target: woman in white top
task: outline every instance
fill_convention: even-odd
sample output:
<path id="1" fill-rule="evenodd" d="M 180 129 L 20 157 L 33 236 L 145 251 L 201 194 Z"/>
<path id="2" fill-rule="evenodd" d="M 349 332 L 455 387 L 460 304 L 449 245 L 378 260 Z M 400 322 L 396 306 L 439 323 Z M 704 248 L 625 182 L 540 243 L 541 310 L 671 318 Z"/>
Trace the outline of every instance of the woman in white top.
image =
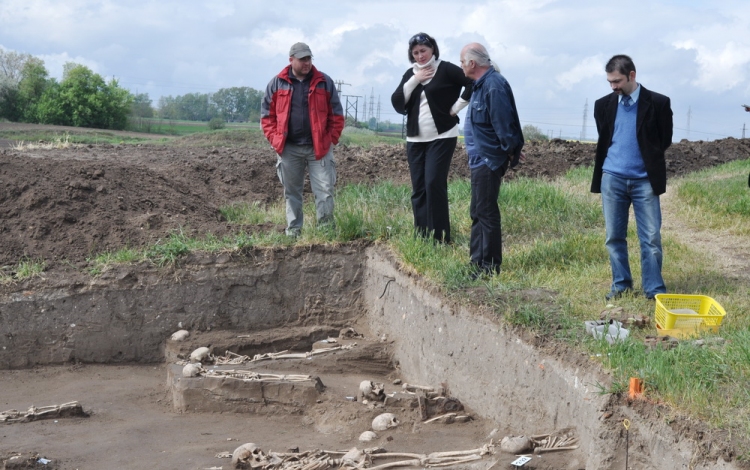
<path id="1" fill-rule="evenodd" d="M 433 37 L 419 32 L 409 40 L 409 60 L 413 65 L 406 72 L 391 98 L 394 108 L 398 113 L 406 115 L 407 153 L 412 184 L 412 194 L 411 198 L 415 228 L 418 234 L 432 237 L 447 244 L 451 242 L 447 182 L 449 170 L 459 131 L 457 113 L 467 105 L 472 93 L 472 81 L 465 76 L 461 68 L 449 62 L 439 60 L 439 48 Z"/>

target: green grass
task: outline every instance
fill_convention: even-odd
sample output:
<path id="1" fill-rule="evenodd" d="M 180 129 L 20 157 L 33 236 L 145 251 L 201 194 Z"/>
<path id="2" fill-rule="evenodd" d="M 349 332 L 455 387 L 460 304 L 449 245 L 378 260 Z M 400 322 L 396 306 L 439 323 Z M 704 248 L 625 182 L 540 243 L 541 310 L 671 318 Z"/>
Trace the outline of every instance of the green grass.
<path id="1" fill-rule="evenodd" d="M 79 131 L 73 130 L 63 132 L 48 130 L 37 129 L 33 130 L 18 130 L 0 131 L 0 138 L 10 140 L 16 141 L 15 147 L 20 149 L 25 148 L 65 148 L 75 144 L 110 144 L 114 145 L 119 144 L 134 144 L 148 142 L 153 142 L 154 138 L 139 137 L 120 134 L 112 131 L 84 130 Z"/>
<path id="2" fill-rule="evenodd" d="M 376 145 L 391 144 L 405 144 L 405 139 L 398 137 L 390 137 L 379 135 L 377 135 L 373 130 L 350 127 L 346 127 L 343 132 L 339 142 L 340 145 L 351 146 L 356 146 L 365 148 L 369 148 Z"/>
<path id="3" fill-rule="evenodd" d="M 4 266 L 0 268 L 0 284 L 8 284 L 29 279 L 41 275 L 44 271 L 46 267 L 46 263 L 42 260 L 23 259 L 16 266 Z"/>
<path id="4" fill-rule="evenodd" d="M 736 235 L 746 236 L 750 234 L 750 191 L 748 187 L 748 174 L 750 170 L 750 160 L 740 160 L 692 174 L 683 179 L 677 188 L 677 194 L 683 204 L 680 213 L 681 218 L 689 220 L 697 226 L 704 229 L 727 230 Z"/>
<path id="5" fill-rule="evenodd" d="M 128 123 L 128 131 L 139 132 L 154 134 L 161 134 L 173 136 L 184 136 L 199 133 L 207 133 L 214 132 L 209 126 L 209 122 L 199 121 L 174 120 L 157 118 L 131 118 Z M 247 122 L 245 123 L 225 123 L 225 130 L 247 130 L 251 129 L 255 130 L 259 129 L 259 122 Z"/>

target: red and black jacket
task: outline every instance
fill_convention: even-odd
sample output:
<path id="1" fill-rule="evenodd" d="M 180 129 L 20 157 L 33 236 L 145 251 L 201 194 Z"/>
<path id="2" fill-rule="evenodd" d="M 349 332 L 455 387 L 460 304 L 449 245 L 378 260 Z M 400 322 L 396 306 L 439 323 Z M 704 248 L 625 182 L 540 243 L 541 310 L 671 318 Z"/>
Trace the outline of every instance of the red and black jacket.
<path id="1" fill-rule="evenodd" d="M 327 154 L 332 144 L 337 145 L 345 124 L 343 108 L 333 81 L 329 76 L 319 71 L 313 66 L 308 98 L 309 108 L 309 116 L 314 150 L 316 158 L 320 159 Z M 266 137 L 277 153 L 281 155 L 284 149 L 288 133 L 288 126 L 291 109 L 292 84 L 289 76 L 291 64 L 270 81 L 266 89 L 261 111 L 261 126 Z"/>

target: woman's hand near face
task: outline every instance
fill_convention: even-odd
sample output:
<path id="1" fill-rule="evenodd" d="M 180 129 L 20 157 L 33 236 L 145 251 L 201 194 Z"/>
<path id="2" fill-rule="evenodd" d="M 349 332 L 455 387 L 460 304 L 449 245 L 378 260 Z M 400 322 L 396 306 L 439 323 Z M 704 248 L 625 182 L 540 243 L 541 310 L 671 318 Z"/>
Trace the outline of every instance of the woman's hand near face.
<path id="1" fill-rule="evenodd" d="M 433 66 L 429 66 L 419 69 L 415 74 L 415 76 L 420 83 L 422 83 L 434 77 L 435 72 L 435 68 Z"/>

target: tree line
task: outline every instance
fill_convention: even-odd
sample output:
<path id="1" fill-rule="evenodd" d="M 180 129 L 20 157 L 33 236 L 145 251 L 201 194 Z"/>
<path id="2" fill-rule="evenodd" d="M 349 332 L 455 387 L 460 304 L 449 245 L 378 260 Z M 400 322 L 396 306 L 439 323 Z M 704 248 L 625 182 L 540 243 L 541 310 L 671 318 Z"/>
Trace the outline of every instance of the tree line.
<path id="1" fill-rule="evenodd" d="M 63 69 L 63 77 L 59 82 L 50 76 L 42 60 L 28 54 L 0 49 L 0 118 L 15 122 L 23 122 L 109 129 L 125 129 L 129 127 L 133 118 L 148 118 L 157 117 L 173 120 L 209 121 L 217 118 L 226 121 L 257 121 L 260 117 L 260 106 L 264 92 L 247 87 L 224 88 L 214 93 L 190 93 L 185 95 L 161 97 L 156 108 L 152 107 L 152 102 L 147 93 L 133 93 L 121 87 L 116 79 L 107 80 L 84 65 L 68 62 Z"/>

